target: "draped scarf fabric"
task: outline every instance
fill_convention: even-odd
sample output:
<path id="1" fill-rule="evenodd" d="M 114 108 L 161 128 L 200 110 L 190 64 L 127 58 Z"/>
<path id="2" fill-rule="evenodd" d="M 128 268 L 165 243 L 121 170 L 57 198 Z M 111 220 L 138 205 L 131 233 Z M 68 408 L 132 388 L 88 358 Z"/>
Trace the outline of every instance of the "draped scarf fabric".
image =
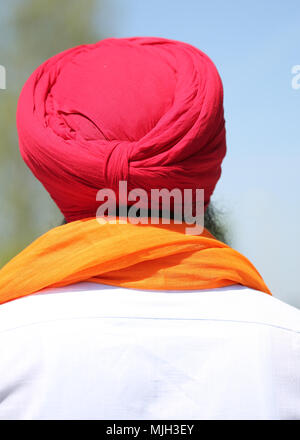
<path id="1" fill-rule="evenodd" d="M 46 288 L 66 286 L 82 281 L 87 281 L 129 288 L 155 290 L 194 290 L 211 289 L 236 284 L 240 284 L 266 293 L 270 292 L 259 273 L 247 258 L 225 244 L 217 240 L 205 229 L 203 234 L 194 236 L 185 234 L 185 224 L 155 225 L 135 225 L 117 220 L 116 224 L 110 223 L 101 224 L 94 218 L 77 221 L 52 229 L 36 240 L 0 270 L 0 304 L 34 293 Z"/>
<path id="2" fill-rule="evenodd" d="M 226 152 L 225 127 L 223 109 L 223 90 L 221 80 L 214 64 L 203 52 L 188 44 L 168 39 L 149 37 L 120 38 L 109 38 L 94 44 L 75 47 L 53 56 L 34 71 L 25 84 L 19 99 L 17 113 L 17 124 L 21 154 L 28 166 L 50 194 L 68 222 L 95 216 L 100 203 L 96 201 L 97 190 L 104 188 L 114 189 L 118 198 L 118 183 L 122 180 L 128 181 L 128 192 L 137 187 L 146 190 L 149 201 L 151 188 L 204 189 L 205 206 L 209 204 L 210 197 L 221 174 L 221 163 Z"/>

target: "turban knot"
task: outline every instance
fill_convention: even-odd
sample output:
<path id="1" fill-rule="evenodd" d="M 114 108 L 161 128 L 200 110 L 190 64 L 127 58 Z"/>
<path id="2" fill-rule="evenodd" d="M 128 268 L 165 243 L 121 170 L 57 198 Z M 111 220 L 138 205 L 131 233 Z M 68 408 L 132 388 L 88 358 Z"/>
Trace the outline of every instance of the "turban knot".
<path id="1" fill-rule="evenodd" d="M 131 147 L 130 142 L 127 146 L 124 142 L 117 141 L 119 142 L 111 142 L 107 149 L 105 151 L 105 155 L 103 171 L 105 184 L 106 188 L 114 189 L 117 194 L 119 181 L 128 181 L 129 173 L 129 169 L 130 153 Z"/>

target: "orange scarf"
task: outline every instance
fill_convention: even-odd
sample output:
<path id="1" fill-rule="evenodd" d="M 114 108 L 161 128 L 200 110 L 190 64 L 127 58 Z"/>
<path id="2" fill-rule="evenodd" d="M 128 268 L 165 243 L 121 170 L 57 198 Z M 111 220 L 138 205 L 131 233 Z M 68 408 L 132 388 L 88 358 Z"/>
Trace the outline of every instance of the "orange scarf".
<path id="1" fill-rule="evenodd" d="M 270 294 L 269 290 L 254 266 L 241 254 L 216 239 L 206 230 L 199 236 L 188 235 L 184 233 L 186 225 L 152 225 L 112 223 L 101 224 L 94 218 L 77 221 L 52 229 L 36 240 L 8 263 L 0 271 L 0 304 L 18 298 L 31 294 L 46 288 L 64 286 L 83 281 L 87 281 L 130 288 L 158 290 L 194 290 L 209 289 L 237 284 L 244 285 Z"/>

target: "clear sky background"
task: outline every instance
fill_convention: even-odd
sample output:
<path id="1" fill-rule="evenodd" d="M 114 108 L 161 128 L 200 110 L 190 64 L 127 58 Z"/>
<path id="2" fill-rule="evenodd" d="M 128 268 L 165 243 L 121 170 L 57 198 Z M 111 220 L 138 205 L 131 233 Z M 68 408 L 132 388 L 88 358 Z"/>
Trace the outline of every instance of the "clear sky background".
<path id="1" fill-rule="evenodd" d="M 300 289 L 299 285 L 300 261 L 299 253 L 300 245 L 299 219 L 300 155 L 300 91 L 292 88 L 292 66 L 300 64 L 300 0 L 254 0 L 250 1 L 226 0 L 150 0 L 109 0 L 105 15 L 99 6 L 99 14 L 96 18 L 97 23 L 110 37 L 145 36 L 158 36 L 185 41 L 196 46 L 208 54 L 217 66 L 223 81 L 225 96 L 225 110 L 228 152 L 224 163 L 222 176 L 217 186 L 213 199 L 217 206 L 225 210 L 227 221 L 232 225 L 232 245 L 243 253 L 255 264 L 276 297 L 300 308 Z"/>

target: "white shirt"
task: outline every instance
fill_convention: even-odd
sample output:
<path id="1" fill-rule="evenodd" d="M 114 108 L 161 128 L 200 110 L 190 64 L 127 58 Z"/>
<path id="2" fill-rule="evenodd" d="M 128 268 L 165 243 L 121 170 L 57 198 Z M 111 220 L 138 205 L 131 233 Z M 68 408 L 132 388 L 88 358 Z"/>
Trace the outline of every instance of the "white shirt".
<path id="1" fill-rule="evenodd" d="M 88 283 L 81 283 L 64 288 L 51 289 L 0 305 L 0 419 L 154 419 L 300 419 L 300 311 L 264 293 L 238 286 L 203 291 L 165 292 L 133 290 Z"/>

